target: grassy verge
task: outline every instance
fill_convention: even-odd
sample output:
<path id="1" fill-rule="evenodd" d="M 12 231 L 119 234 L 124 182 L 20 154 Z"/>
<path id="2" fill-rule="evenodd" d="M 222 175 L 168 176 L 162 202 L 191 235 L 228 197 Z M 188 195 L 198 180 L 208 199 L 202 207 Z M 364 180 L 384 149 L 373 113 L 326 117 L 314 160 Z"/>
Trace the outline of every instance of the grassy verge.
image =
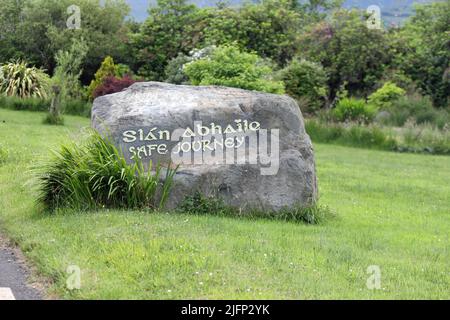
<path id="1" fill-rule="evenodd" d="M 428 124 L 417 125 L 415 124 L 409 124 L 402 128 L 394 128 L 375 125 L 364 126 L 364 125 L 349 123 L 326 123 L 313 119 L 306 120 L 306 129 L 312 140 L 319 143 L 330 143 L 340 145 L 381 150 L 414 153 L 422 153 L 444 155 L 450 155 L 450 129 L 441 130 Z"/>
<path id="2" fill-rule="evenodd" d="M 225 298 L 248 299 L 270 298 L 275 299 L 318 299 L 450 298 L 450 253 L 449 249 L 450 209 L 450 157 L 404 154 L 317 144 L 316 149 L 321 203 L 336 210 L 339 217 L 319 226 L 259 219 L 249 220 L 223 217 L 134 211 L 102 211 L 86 214 L 65 210 L 53 215 L 43 215 L 34 206 L 36 191 L 26 183 L 29 178 L 28 168 L 70 137 L 76 137 L 79 129 L 89 124 L 88 119 L 67 116 L 64 127 L 45 126 L 40 123 L 45 114 L 0 110 L 0 134 L 2 146 L 9 151 L 6 160 L 0 164 L 0 226 L 19 245 L 41 273 L 53 281 L 50 292 L 65 298 L 131 298 L 144 299 Z M 66 289 L 67 269 L 72 264 L 81 268 L 81 290 L 70 291 Z M 377 264 L 381 270 L 381 290 L 370 290 L 366 287 L 367 267 Z"/>
<path id="3" fill-rule="evenodd" d="M 25 111 L 44 112 L 48 111 L 51 103 L 50 99 L 28 98 L 23 98 L 4 96 L 0 95 L 0 108 L 19 111 Z M 79 100 L 69 99 L 64 102 L 63 109 L 64 114 L 80 116 L 85 117 L 89 117 L 91 112 L 92 103 L 87 102 Z"/>

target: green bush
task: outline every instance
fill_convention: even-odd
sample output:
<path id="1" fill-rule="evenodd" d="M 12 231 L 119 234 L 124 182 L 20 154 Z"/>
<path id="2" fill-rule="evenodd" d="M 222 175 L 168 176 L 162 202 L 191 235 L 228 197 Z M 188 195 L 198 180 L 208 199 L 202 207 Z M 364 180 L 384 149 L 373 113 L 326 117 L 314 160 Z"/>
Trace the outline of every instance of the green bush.
<path id="1" fill-rule="evenodd" d="M 186 197 L 179 207 L 178 211 L 189 214 L 198 215 L 212 215 L 226 217 L 239 217 L 253 219 L 267 219 L 300 222 L 310 224 L 318 224 L 335 215 L 328 207 L 316 204 L 306 207 L 297 206 L 293 208 L 284 208 L 277 212 L 272 211 L 250 210 L 241 210 L 225 205 L 224 201 L 219 197 L 208 197 L 199 192 L 195 192 L 192 196 Z"/>
<path id="2" fill-rule="evenodd" d="M 161 166 L 157 165 L 154 172 L 146 172 L 143 163 L 138 161 L 132 165 L 128 164 L 123 156 L 115 146 L 108 140 L 103 138 L 97 133 L 92 133 L 84 144 L 74 143 L 64 146 L 47 162 L 34 169 L 37 176 L 40 193 L 38 201 L 51 210 L 64 207 L 82 210 L 108 208 L 139 209 L 157 209 L 163 207 L 167 199 L 174 175 L 176 170 L 167 169 L 164 183 L 159 182 L 162 171 Z M 148 168 L 152 168 L 151 161 Z"/>
<path id="3" fill-rule="evenodd" d="M 374 105 L 368 104 L 362 99 L 350 98 L 345 98 L 339 101 L 335 109 L 333 110 L 333 114 L 336 120 L 341 121 L 357 121 L 367 123 L 371 122 L 374 118 L 378 109 Z"/>
<path id="4" fill-rule="evenodd" d="M 189 77 L 185 74 L 184 69 L 184 65 L 191 62 L 191 58 L 187 55 L 180 53 L 179 52 L 178 56 L 169 61 L 169 62 L 165 69 L 165 82 L 176 84 L 180 85 L 189 83 Z"/>
<path id="5" fill-rule="evenodd" d="M 321 108 L 325 103 L 327 96 L 327 83 L 328 79 L 326 73 L 321 65 L 305 60 L 294 59 L 286 68 L 281 71 L 281 79 L 284 81 L 286 89 L 286 93 L 298 101 L 302 105 L 306 107 L 306 111 L 313 112 Z"/>
<path id="6" fill-rule="evenodd" d="M 208 58 L 213 53 L 216 48 L 215 46 L 209 46 L 202 49 L 194 49 L 187 55 L 180 53 L 179 52 L 178 56 L 169 61 L 169 62 L 165 69 L 165 82 L 176 84 L 189 84 L 189 79 L 185 72 L 184 68 L 187 64 L 200 59 Z"/>
<path id="7" fill-rule="evenodd" d="M 447 124 L 450 124 L 450 113 L 443 109 L 437 109 L 433 107 L 431 99 L 429 97 L 425 97 L 418 95 L 412 95 L 410 96 L 403 97 L 394 102 L 388 110 L 389 116 L 382 120 L 382 123 L 386 125 L 391 125 L 401 127 L 410 119 L 414 120 L 417 124 L 428 123 L 432 124 L 441 129 Z"/>
<path id="8" fill-rule="evenodd" d="M 241 52 L 237 47 L 230 45 L 221 46 L 214 50 L 211 56 L 194 61 L 185 65 L 184 71 L 193 85 L 217 85 L 240 88 L 244 89 L 261 91 L 280 94 L 284 93 L 284 84 L 280 81 L 274 80 L 273 75 L 274 73 L 272 67 L 264 60 L 254 53 Z"/>
<path id="9" fill-rule="evenodd" d="M 368 97 L 368 103 L 373 105 L 381 109 L 389 109 L 395 101 L 399 100 L 400 98 L 404 96 L 406 92 L 402 88 L 398 87 L 395 83 L 390 82 L 386 82 L 382 87 Z"/>

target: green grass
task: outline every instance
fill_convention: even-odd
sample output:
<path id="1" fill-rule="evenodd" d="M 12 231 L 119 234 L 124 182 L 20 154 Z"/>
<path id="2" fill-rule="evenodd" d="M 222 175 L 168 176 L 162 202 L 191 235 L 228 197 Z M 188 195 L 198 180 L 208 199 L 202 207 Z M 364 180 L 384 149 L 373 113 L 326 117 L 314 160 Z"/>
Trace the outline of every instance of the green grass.
<path id="1" fill-rule="evenodd" d="M 173 299 L 177 298 L 296 299 L 363 299 L 450 298 L 450 250 L 449 241 L 450 219 L 450 157 L 394 153 L 320 144 L 315 146 L 322 204 L 332 208 L 339 216 L 323 224 L 314 226 L 288 222 L 162 213 L 111 211 L 83 214 L 65 211 L 54 215 L 44 215 L 33 205 L 37 194 L 29 183 L 29 167 L 70 137 L 76 137 L 79 128 L 90 125 L 88 119 L 66 116 L 65 126 L 56 127 L 41 125 L 43 113 L 19 112 L 0 109 L 0 134 L 2 146 L 8 150 L 7 161 L 0 164 L 0 226 L 22 249 L 41 274 L 54 281 L 49 293 L 65 298 L 122 298 Z M 81 290 L 70 291 L 66 289 L 66 270 L 69 265 L 77 265 L 82 269 Z M 381 267 L 381 290 L 370 290 L 366 287 L 367 269 L 371 264 Z"/>

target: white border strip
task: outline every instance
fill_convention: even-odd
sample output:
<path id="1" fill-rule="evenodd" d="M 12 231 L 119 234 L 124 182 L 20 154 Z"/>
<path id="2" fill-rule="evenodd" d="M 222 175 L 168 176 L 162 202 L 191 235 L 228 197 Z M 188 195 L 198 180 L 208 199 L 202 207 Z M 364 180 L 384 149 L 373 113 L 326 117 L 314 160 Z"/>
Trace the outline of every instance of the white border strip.
<path id="1" fill-rule="evenodd" d="M 14 294 L 13 294 L 11 289 L 9 288 L 0 288 L 0 300 L 15 300 Z"/>

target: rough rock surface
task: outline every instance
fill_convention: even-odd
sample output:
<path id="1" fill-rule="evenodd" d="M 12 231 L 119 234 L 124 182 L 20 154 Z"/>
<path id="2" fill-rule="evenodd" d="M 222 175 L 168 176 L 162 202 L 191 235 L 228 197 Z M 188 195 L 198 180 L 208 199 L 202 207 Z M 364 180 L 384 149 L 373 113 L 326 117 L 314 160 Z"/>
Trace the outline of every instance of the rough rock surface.
<path id="1" fill-rule="evenodd" d="M 237 153 L 233 162 L 213 161 L 181 165 L 175 177 L 174 184 L 168 203 L 168 208 L 174 208 L 187 196 L 197 191 L 209 196 L 219 196 L 229 205 L 244 209 L 277 210 L 298 205 L 305 206 L 314 202 L 318 196 L 318 192 L 313 149 L 310 138 L 305 132 L 304 121 L 297 103 L 290 97 L 225 87 L 204 87 L 182 86 L 153 82 L 142 82 L 133 85 L 122 92 L 101 97 L 95 100 L 92 112 L 92 126 L 102 134 L 109 135 L 122 150 L 131 163 L 131 158 L 138 155 L 146 164 L 150 160 L 166 164 L 174 159 L 172 155 L 179 146 L 181 141 L 201 139 L 202 146 L 201 151 L 210 151 L 203 141 L 219 139 L 221 135 L 211 138 L 213 133 L 222 133 L 225 153 L 246 148 L 247 155 L 245 159 Z M 268 155 L 272 155 L 269 165 L 261 161 L 248 163 L 251 154 L 262 156 L 260 147 L 263 129 L 267 129 Z M 234 139 L 235 145 L 226 145 L 228 136 L 248 134 L 257 134 L 260 144 L 255 146 L 248 141 L 239 146 L 238 140 Z M 175 139 L 174 131 L 185 132 L 188 127 L 195 136 Z M 279 129 L 279 156 L 274 157 L 276 146 L 276 136 L 270 136 Z M 231 125 L 236 130 L 225 130 Z M 264 168 L 274 168 L 264 173 Z M 246 125 L 239 128 L 238 123 Z M 157 149 L 165 144 L 165 148 Z"/>

